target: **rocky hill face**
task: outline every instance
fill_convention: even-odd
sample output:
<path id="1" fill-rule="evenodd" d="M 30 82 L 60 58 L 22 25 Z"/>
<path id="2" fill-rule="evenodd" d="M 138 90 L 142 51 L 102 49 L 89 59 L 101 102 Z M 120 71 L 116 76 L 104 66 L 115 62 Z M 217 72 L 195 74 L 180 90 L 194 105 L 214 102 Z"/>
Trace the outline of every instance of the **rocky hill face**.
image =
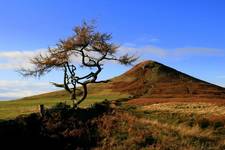
<path id="1" fill-rule="evenodd" d="M 195 78 L 164 65 L 154 61 L 145 61 L 140 63 L 135 66 L 130 70 L 120 76 L 113 79 L 112 80 L 110 88 L 114 90 L 114 91 L 127 92 L 132 95 L 136 97 L 146 97 L 153 98 L 151 97 L 164 98 L 188 98 L 192 97 L 203 98 L 225 98 L 225 89 L 223 88 Z"/>

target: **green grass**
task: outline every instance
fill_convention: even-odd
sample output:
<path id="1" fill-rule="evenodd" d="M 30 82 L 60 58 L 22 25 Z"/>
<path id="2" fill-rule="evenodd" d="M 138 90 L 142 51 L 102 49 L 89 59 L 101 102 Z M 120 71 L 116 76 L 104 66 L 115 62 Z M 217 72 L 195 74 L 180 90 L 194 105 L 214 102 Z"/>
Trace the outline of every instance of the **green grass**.
<path id="1" fill-rule="evenodd" d="M 69 94 L 64 91 L 55 91 L 57 92 L 53 92 L 34 96 L 23 98 L 18 100 L 6 101 L 0 101 L 0 119 L 12 119 L 19 115 L 28 114 L 34 112 L 38 112 L 39 110 L 39 105 L 44 103 L 45 107 L 50 107 L 54 105 L 59 102 L 65 102 L 68 104 L 72 104 L 71 100 L 69 100 Z M 105 88 L 104 85 L 100 84 L 99 85 L 95 87 L 93 86 L 90 88 L 89 93 L 87 97 L 80 105 L 80 107 L 88 107 L 93 104 L 97 102 L 100 102 L 106 99 L 109 100 L 115 100 L 119 98 L 129 97 L 128 96 L 127 94 L 122 94 L 117 92 L 113 92 L 110 90 Z M 101 89 L 103 90 L 98 90 Z"/>

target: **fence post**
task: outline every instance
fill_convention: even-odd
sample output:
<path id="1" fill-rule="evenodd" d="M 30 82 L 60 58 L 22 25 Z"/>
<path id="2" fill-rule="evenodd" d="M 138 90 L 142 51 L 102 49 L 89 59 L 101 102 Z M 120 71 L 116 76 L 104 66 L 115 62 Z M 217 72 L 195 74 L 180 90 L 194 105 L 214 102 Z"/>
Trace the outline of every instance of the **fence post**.
<path id="1" fill-rule="evenodd" d="M 41 117 L 44 117 L 45 113 L 45 111 L 44 104 L 41 104 L 40 107 L 40 111 Z"/>

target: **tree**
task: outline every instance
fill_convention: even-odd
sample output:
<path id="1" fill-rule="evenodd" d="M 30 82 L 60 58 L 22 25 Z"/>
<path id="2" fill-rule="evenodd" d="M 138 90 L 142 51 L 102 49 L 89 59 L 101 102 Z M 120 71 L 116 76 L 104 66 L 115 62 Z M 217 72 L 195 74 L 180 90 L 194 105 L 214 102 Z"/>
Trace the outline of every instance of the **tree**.
<path id="1" fill-rule="evenodd" d="M 134 55 L 130 56 L 127 54 L 120 56 L 121 57 L 116 56 L 119 46 L 118 46 L 111 42 L 112 34 L 103 33 L 96 31 L 96 27 L 93 23 L 89 23 L 84 22 L 82 25 L 75 27 L 73 36 L 67 38 L 67 39 L 59 41 L 54 48 L 48 48 L 47 54 L 39 54 L 32 58 L 31 59 L 31 63 L 35 66 L 31 69 L 25 68 L 20 68 L 20 73 L 24 76 L 30 76 L 39 77 L 55 69 L 62 68 L 64 72 L 64 80 L 63 84 L 53 83 L 52 84 L 58 87 L 62 87 L 70 94 L 70 98 L 73 102 L 73 106 L 76 107 L 87 97 L 88 90 L 87 89 L 87 85 L 91 83 L 95 83 L 108 82 L 106 81 L 97 81 L 98 75 L 102 71 L 105 60 L 110 61 L 117 61 L 121 64 L 125 65 L 129 65 L 138 59 Z M 82 76 L 76 75 L 77 67 L 73 61 L 74 57 L 81 62 L 82 67 L 91 68 L 89 74 Z M 77 90 L 80 89 L 77 85 L 81 85 L 82 90 L 82 94 L 78 99 L 78 94 Z"/>

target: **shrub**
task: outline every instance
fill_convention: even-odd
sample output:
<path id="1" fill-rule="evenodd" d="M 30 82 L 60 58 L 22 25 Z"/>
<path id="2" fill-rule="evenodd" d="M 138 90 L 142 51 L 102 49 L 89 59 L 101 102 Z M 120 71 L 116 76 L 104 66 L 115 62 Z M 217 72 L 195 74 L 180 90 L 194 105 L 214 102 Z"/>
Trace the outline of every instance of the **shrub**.
<path id="1" fill-rule="evenodd" d="M 145 137 L 143 141 L 143 143 L 142 141 L 139 145 L 142 147 L 144 147 L 155 144 L 157 141 L 152 135 L 149 135 Z"/>
<path id="2" fill-rule="evenodd" d="M 54 106 L 53 105 L 52 109 L 60 110 L 65 109 L 69 109 L 70 107 L 70 105 L 65 104 L 67 103 L 60 102 L 58 103 Z"/>
<path id="3" fill-rule="evenodd" d="M 122 141 L 128 139 L 128 132 L 121 132 L 116 135 L 116 138 L 118 141 Z"/>
<path id="4" fill-rule="evenodd" d="M 208 128 L 210 125 L 210 121 L 206 118 L 200 118 L 202 119 L 198 120 L 198 126 L 203 129 Z"/>
<path id="5" fill-rule="evenodd" d="M 216 129 L 224 126 L 224 123 L 223 122 L 218 120 L 219 121 L 214 122 L 214 126 L 213 124 L 214 129 Z"/>
<path id="6" fill-rule="evenodd" d="M 195 119 L 194 118 L 190 118 L 192 119 L 188 120 L 187 124 L 188 126 L 193 127 L 195 123 Z"/>

